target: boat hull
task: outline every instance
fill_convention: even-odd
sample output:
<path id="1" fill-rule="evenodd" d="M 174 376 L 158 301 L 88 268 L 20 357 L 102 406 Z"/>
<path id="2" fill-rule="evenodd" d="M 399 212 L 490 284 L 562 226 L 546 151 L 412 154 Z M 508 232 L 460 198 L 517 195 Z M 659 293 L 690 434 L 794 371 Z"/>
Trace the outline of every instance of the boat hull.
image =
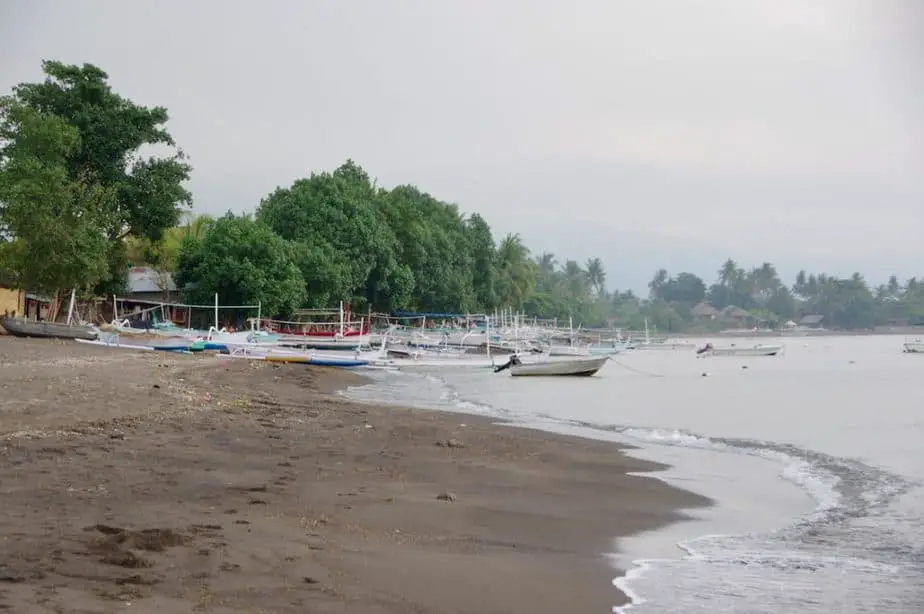
<path id="1" fill-rule="evenodd" d="M 924 354 L 924 341 L 913 341 L 904 343 L 904 353 L 919 353 Z"/>
<path id="2" fill-rule="evenodd" d="M 310 364 L 316 366 L 342 367 L 343 368 L 368 366 L 371 361 L 357 354 L 353 356 L 324 355 L 292 349 L 279 347 L 269 347 L 254 345 L 233 345 L 228 348 L 231 358 L 246 358 L 254 360 L 263 360 L 269 362 L 303 364 Z"/>
<path id="3" fill-rule="evenodd" d="M 736 347 L 714 348 L 706 351 L 703 355 L 721 357 L 752 357 L 777 356 L 783 352 L 784 346 L 780 345 L 772 345 L 763 346 L 759 345 L 751 347 Z"/>
<path id="4" fill-rule="evenodd" d="M 542 360 L 535 362 L 527 362 L 510 366 L 511 376 L 519 377 L 542 376 L 559 377 L 563 376 L 580 377 L 588 377 L 597 373 L 603 366 L 609 358 L 607 355 L 601 357 L 553 360 Z"/>
<path id="5" fill-rule="evenodd" d="M 88 345 L 92 345 L 116 349 L 123 349 L 137 351 L 154 351 L 154 347 L 147 345 L 121 343 L 119 340 L 103 339 L 90 340 L 80 339 L 76 339 L 77 342 Z"/>
<path id="6" fill-rule="evenodd" d="M 370 346 L 371 336 L 367 334 L 361 335 L 347 335 L 342 337 L 299 335 L 290 335 L 282 334 L 277 342 L 284 345 L 303 347 L 311 349 L 328 350 L 352 350 L 362 347 Z"/>
<path id="7" fill-rule="evenodd" d="M 0 325 L 9 335 L 28 338 L 46 338 L 95 340 L 99 332 L 89 326 L 72 326 L 65 324 L 27 320 L 3 316 L 0 320 Z"/>

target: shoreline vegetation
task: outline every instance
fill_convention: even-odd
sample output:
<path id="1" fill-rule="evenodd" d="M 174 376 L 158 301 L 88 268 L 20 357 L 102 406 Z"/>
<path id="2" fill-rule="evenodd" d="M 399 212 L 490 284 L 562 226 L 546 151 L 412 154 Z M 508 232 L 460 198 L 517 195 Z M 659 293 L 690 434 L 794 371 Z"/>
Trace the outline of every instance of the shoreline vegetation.
<path id="1" fill-rule="evenodd" d="M 364 380 L 349 372 L 254 362 L 111 352 L 103 348 L 55 341 L 2 338 L 0 342 L 0 482 L 4 490 L 4 513 L 0 521 L 0 609 L 97 612 L 132 603 L 131 611 L 288 612 L 441 613 L 607 611 L 626 599 L 611 584 L 619 573 L 604 556 L 617 538 L 683 520 L 682 510 L 711 505 L 709 500 L 636 473 L 660 470 L 663 466 L 625 456 L 622 445 L 503 426 L 483 416 L 356 403 L 334 393 Z"/>
<path id="2" fill-rule="evenodd" d="M 457 205 L 442 201 L 411 184 L 384 189 L 350 159 L 332 172 L 315 173 L 274 190 L 258 203 L 227 203 L 229 207 L 251 209 L 254 215 L 213 217 L 192 215 L 193 195 L 185 188 L 194 168 L 167 129 L 167 109 L 141 106 L 117 94 L 99 66 L 43 62 L 44 82 L 22 83 L 0 101 L 0 286 L 25 289 L 52 299 L 51 320 L 59 313 L 62 300 L 75 288 L 80 298 L 125 296 L 130 265 L 153 267 L 166 290 L 172 277 L 186 302 L 209 305 L 216 292 L 222 305 L 261 304 L 267 317 L 285 317 L 298 308 L 326 308 L 345 300 L 355 313 L 407 311 L 450 313 L 493 313 L 501 310 L 593 328 L 643 329 L 646 323 L 661 333 L 713 333 L 725 328 L 783 327 L 790 322 L 847 331 L 924 325 L 924 286 L 915 278 L 895 278 L 872 289 L 860 273 L 844 278 L 801 271 L 792 284 L 785 284 L 769 261 L 748 269 L 729 257 L 712 284 L 692 272 L 656 271 L 646 297 L 609 288 L 602 258 L 558 260 L 551 252 L 532 253 L 516 232 L 499 238 L 479 213 L 464 214 Z M 138 153 L 152 149 L 169 153 L 149 158 Z"/>

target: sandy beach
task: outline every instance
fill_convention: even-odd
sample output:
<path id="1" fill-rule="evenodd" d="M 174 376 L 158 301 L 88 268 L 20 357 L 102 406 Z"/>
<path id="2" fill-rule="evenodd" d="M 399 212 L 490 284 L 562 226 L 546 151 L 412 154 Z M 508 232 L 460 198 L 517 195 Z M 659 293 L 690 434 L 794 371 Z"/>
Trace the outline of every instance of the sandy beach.
<path id="1" fill-rule="evenodd" d="M 500 426 L 478 416 L 357 404 L 336 395 L 335 391 L 362 380 L 356 373 L 219 358 L 119 351 L 67 342 L 0 337 L 0 545 L 0 611 L 45 613 L 172 612 L 257 613 L 406 613 L 449 614 L 606 612 L 625 599 L 610 583 L 616 574 L 605 557 L 613 538 L 662 526 L 681 518 L 677 509 L 707 505 L 709 501 L 650 478 L 625 474 L 658 469 L 658 465 L 629 458 L 613 444 Z"/>

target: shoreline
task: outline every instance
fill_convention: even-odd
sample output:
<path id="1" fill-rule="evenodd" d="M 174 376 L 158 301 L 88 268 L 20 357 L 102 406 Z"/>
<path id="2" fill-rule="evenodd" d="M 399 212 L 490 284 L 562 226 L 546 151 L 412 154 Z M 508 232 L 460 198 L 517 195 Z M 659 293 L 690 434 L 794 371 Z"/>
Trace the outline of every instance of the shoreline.
<path id="1" fill-rule="evenodd" d="M 335 392 L 362 381 L 357 373 L 207 357 L 140 354 L 63 342 L 13 339 L 0 337 L 0 479 L 7 504 L 0 555 L 0 604 L 18 612 L 65 607 L 68 611 L 103 612 L 129 600 L 135 613 L 197 608 L 214 612 L 397 612 L 511 612 L 610 611 L 627 600 L 612 584 L 620 573 L 605 557 L 616 538 L 656 529 L 688 518 L 680 510 L 711 506 L 707 498 L 673 487 L 653 476 L 626 475 L 660 470 L 666 466 L 626 456 L 624 445 L 525 428 L 497 428 L 500 419 L 435 409 L 412 409 L 350 400 Z"/>

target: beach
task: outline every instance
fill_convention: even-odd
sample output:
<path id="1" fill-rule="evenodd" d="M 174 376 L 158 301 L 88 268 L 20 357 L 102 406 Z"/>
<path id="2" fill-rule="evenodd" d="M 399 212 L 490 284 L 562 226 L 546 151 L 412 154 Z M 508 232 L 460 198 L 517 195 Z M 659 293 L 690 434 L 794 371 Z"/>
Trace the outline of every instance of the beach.
<path id="1" fill-rule="evenodd" d="M 608 612 L 626 599 L 611 584 L 617 573 L 605 555 L 613 550 L 614 538 L 651 530 L 683 518 L 679 510 L 708 505 L 709 500 L 648 477 L 625 474 L 658 470 L 660 465 L 630 458 L 615 444 L 498 425 L 485 417 L 357 403 L 338 396 L 335 391 L 363 381 L 358 373 L 233 359 L 120 351 L 68 342 L 0 337 L 0 482 L 4 510 L 0 517 L 0 609 L 15 612 L 134 612 L 405 613 Z"/>

